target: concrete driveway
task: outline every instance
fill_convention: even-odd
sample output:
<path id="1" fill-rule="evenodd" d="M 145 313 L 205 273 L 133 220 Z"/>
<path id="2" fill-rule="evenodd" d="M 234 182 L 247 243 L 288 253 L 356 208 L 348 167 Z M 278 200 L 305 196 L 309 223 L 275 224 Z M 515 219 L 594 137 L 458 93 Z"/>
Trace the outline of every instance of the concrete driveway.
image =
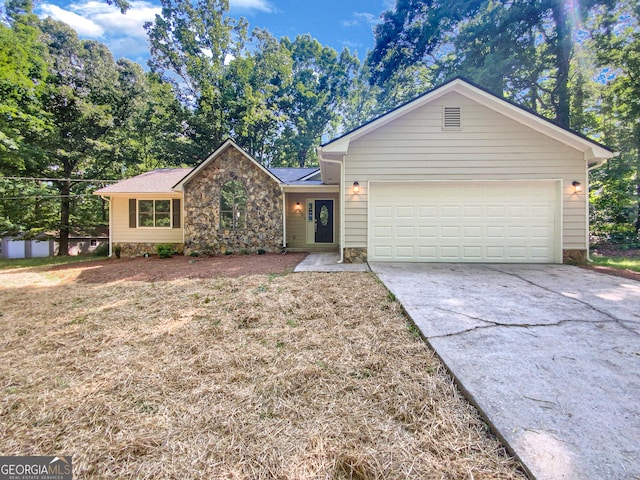
<path id="1" fill-rule="evenodd" d="M 453 374 L 469 398 L 477 405 L 496 433 L 523 462 L 531 475 L 538 479 L 640 479 L 640 283 L 565 265 L 487 265 L 371 263 L 371 268 L 396 297 Z"/>

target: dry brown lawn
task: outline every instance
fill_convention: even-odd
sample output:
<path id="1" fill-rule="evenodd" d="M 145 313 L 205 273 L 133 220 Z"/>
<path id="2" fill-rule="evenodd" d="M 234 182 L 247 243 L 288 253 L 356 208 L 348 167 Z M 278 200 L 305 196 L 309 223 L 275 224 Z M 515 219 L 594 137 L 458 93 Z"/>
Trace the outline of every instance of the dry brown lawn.
<path id="1" fill-rule="evenodd" d="M 75 479 L 307 479 L 502 479 L 525 478 L 516 462 L 509 458 L 475 411 L 463 398 L 436 357 L 408 324 L 398 305 L 371 273 L 257 275 L 229 278 L 94 282 L 81 282 L 83 266 L 79 264 L 63 270 L 37 268 L 0 272 L 0 455 L 73 455 Z"/>

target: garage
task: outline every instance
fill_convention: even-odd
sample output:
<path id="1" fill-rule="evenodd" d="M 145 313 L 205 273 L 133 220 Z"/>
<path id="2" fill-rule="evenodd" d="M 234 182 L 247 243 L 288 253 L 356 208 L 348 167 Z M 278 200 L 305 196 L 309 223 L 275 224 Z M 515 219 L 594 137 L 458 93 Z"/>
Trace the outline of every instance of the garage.
<path id="1" fill-rule="evenodd" d="M 461 182 L 399 182 L 395 183 L 373 182 L 369 184 L 368 247 L 369 261 L 440 262 L 519 263 L 562 263 L 561 226 L 561 181 L 504 181 L 482 182 L 465 181 Z"/>

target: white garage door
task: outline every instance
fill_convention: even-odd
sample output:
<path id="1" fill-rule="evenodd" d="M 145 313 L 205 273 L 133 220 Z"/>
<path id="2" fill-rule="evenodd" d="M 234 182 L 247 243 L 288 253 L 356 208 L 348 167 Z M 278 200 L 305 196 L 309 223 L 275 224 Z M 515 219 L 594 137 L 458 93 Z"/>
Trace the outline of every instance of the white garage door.
<path id="1" fill-rule="evenodd" d="M 444 262 L 477 262 L 546 263 L 561 262 L 559 182 L 415 183 L 371 183 L 369 188 L 370 200 L 368 236 L 368 256 L 371 261 Z"/>

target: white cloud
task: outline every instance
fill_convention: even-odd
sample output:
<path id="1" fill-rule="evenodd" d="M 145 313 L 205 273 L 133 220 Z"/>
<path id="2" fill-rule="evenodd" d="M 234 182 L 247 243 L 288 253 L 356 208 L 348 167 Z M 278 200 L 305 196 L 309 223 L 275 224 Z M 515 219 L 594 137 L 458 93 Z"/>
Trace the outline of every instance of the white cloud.
<path id="1" fill-rule="evenodd" d="M 265 0 L 230 0 L 229 4 L 231 9 L 246 10 L 257 10 L 269 13 L 273 11 L 273 8 L 269 2 Z"/>
<path id="2" fill-rule="evenodd" d="M 384 0 L 383 3 L 383 9 L 386 10 L 395 10 L 396 0 Z"/>
<path id="3" fill-rule="evenodd" d="M 342 26 L 347 27 L 352 27 L 357 26 L 362 24 L 371 25 L 376 25 L 379 21 L 379 17 L 371 13 L 365 12 L 354 12 L 350 20 L 345 20 L 341 21 Z"/>
<path id="4" fill-rule="evenodd" d="M 104 29 L 99 25 L 90 19 L 77 14 L 68 10 L 63 9 L 55 5 L 49 4 L 42 4 L 39 9 L 41 16 L 48 17 L 61 21 L 67 24 L 77 31 L 79 35 L 91 38 L 100 38 L 104 33 Z"/>
<path id="5" fill-rule="evenodd" d="M 107 45 L 111 50 L 116 58 L 125 57 L 141 56 L 148 52 L 147 36 L 143 26 L 145 22 L 155 20 L 155 15 L 161 13 L 161 8 L 145 1 L 133 1 L 125 14 L 121 13 L 119 9 L 100 0 L 87 0 L 69 4 L 65 9 L 46 3 L 41 5 L 37 11 L 40 16 L 48 16 L 66 23 L 76 30 L 81 38 L 98 39 Z"/>

